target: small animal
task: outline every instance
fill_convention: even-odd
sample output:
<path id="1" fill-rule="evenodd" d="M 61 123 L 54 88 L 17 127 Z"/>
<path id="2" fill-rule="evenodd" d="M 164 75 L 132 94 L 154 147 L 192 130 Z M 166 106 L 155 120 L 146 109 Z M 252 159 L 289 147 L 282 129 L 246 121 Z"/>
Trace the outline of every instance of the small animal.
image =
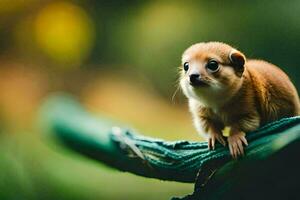
<path id="1" fill-rule="evenodd" d="M 234 159 L 244 154 L 244 145 L 248 145 L 245 135 L 248 132 L 256 130 L 259 127 L 268 123 L 282 118 L 295 116 L 300 114 L 300 106 L 299 97 L 296 89 L 286 74 L 276 66 L 263 60 L 246 59 L 245 55 L 236 49 L 222 42 L 203 42 L 192 45 L 183 52 L 182 59 L 182 64 L 180 68 L 180 85 L 186 97 L 188 98 L 189 106 L 197 132 L 206 136 L 209 149 L 214 149 L 216 141 L 226 146 L 226 139 L 223 134 L 224 130 L 228 130 L 229 134 L 227 140 L 230 152 Z"/>

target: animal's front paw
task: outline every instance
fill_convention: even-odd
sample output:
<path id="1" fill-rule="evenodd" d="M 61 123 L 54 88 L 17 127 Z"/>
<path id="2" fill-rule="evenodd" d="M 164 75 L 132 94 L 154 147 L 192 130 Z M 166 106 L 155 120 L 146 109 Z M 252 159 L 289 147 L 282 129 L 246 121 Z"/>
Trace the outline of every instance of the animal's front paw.
<path id="1" fill-rule="evenodd" d="M 222 145 L 226 146 L 226 142 L 222 134 L 220 133 L 221 134 L 215 133 L 210 133 L 208 137 L 208 146 L 209 150 L 214 150 L 215 148 L 215 146 L 216 140 L 220 142 Z"/>
<path id="2" fill-rule="evenodd" d="M 243 144 L 248 145 L 248 143 L 245 137 L 245 133 L 244 132 L 240 132 L 229 136 L 228 138 L 228 142 L 230 153 L 232 156 L 232 157 L 236 159 L 238 156 L 243 155 L 244 155 L 244 149 Z"/>

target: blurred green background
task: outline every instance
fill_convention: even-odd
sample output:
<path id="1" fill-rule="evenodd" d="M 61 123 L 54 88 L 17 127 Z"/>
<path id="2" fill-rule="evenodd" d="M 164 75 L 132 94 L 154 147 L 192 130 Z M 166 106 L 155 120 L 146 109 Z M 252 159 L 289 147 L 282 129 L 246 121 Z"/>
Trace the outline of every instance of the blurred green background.
<path id="1" fill-rule="evenodd" d="M 197 42 L 214 40 L 228 43 L 241 50 L 249 57 L 265 59 L 279 66 L 289 74 L 296 86 L 300 89 L 300 60 L 298 60 L 300 52 L 300 1 L 292 0 L 284 2 L 280 1 L 255 0 L 247 2 L 241 1 L 145 1 L 130 0 L 126 1 L 83 0 L 61 1 L 39 0 L 0 0 L 0 181 L 0 199 L 168 199 L 173 196 L 181 196 L 192 192 L 194 185 L 148 179 L 116 171 L 96 162 L 82 157 L 63 148 L 58 144 L 46 141 L 41 130 L 36 129 L 36 119 L 39 107 L 48 94 L 57 91 L 66 91 L 76 96 L 88 110 L 96 114 L 102 114 L 129 125 L 150 136 L 171 140 L 183 139 L 194 140 L 201 140 L 194 130 L 185 100 L 179 91 L 173 100 L 171 99 L 177 87 L 177 69 L 180 64 L 181 53 L 190 45 Z"/>

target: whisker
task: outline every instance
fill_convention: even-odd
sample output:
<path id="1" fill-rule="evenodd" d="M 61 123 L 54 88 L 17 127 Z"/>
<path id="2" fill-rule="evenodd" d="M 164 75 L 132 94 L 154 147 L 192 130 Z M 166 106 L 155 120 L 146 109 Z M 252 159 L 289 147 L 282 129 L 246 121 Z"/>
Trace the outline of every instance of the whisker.
<path id="1" fill-rule="evenodd" d="M 171 100 L 175 105 L 175 101 L 174 101 L 177 94 L 180 89 L 180 78 L 178 79 L 176 79 L 175 84 L 176 89 L 175 90 L 171 98 Z M 177 69 L 178 76 L 181 77 L 182 70 L 182 66 L 179 66 Z"/>
<path id="2" fill-rule="evenodd" d="M 178 92 L 180 88 L 179 84 L 177 84 L 176 90 L 174 92 L 172 96 L 171 101 L 175 104 L 174 100 L 176 95 Z"/>

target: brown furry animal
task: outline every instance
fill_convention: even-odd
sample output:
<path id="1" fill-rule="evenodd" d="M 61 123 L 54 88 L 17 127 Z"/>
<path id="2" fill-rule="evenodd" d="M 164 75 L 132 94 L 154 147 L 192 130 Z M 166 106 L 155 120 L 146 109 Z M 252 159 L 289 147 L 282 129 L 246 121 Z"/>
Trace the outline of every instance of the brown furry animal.
<path id="1" fill-rule="evenodd" d="M 207 133 L 209 149 L 215 149 L 215 139 L 224 145 L 226 144 L 222 131 L 226 127 L 230 128 L 228 142 L 231 155 L 235 158 L 240 155 L 244 154 L 243 144 L 247 145 L 247 141 L 245 137 L 245 133 L 256 129 L 260 126 L 281 118 L 295 116 L 300 114 L 300 106 L 299 97 L 294 86 L 286 74 L 274 65 L 262 60 L 246 60 L 244 54 L 230 46 L 220 42 L 209 42 L 205 43 L 199 43 L 191 46 L 182 54 L 182 62 L 180 82 L 181 87 L 189 102 L 189 107 L 193 117 L 195 126 L 199 133 Z"/>

